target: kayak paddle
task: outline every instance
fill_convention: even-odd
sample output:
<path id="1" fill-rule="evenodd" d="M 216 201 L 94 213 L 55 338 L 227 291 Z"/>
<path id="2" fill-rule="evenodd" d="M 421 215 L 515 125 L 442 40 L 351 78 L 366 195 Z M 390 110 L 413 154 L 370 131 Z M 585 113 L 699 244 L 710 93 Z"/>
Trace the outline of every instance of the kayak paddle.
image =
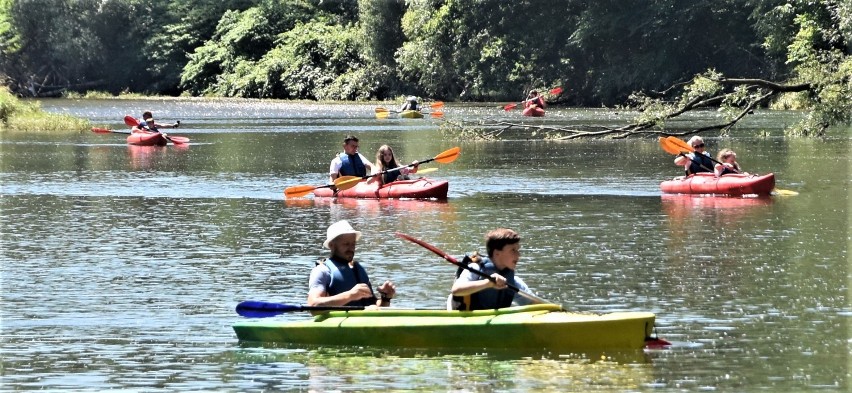
<path id="1" fill-rule="evenodd" d="M 339 190 L 346 190 L 355 186 L 361 181 L 361 177 L 355 176 L 342 176 L 335 179 L 333 183 L 320 186 L 303 185 L 287 187 L 284 192 L 285 198 L 297 198 L 305 196 L 317 189 L 322 188 L 328 188 L 335 187 Z"/>
<path id="2" fill-rule="evenodd" d="M 491 281 L 494 282 L 494 279 L 487 274 L 479 270 L 473 268 L 466 264 L 461 263 L 455 258 L 434 246 L 406 234 L 396 231 L 395 236 L 413 242 L 435 253 L 454 265 L 465 269 Z M 530 300 L 534 303 L 541 304 L 556 304 L 524 291 L 512 284 L 507 284 L 508 287 L 522 296 Z"/>
<path id="3" fill-rule="evenodd" d="M 130 131 L 121 131 L 104 128 L 94 127 L 91 128 L 92 132 L 97 133 L 115 133 L 126 134 L 130 134 Z"/>
<path id="4" fill-rule="evenodd" d="M 236 307 L 236 312 L 242 316 L 252 318 L 261 318 L 270 317 L 291 312 L 316 311 L 341 311 L 364 310 L 366 306 L 308 306 L 256 301 L 242 301 Z"/>
<path id="5" fill-rule="evenodd" d="M 515 108 L 519 105 L 523 104 L 532 100 L 533 99 L 529 99 L 523 101 L 519 103 L 511 103 L 504 106 L 503 108 L 505 111 L 509 111 Z M 549 94 L 554 95 L 558 95 L 562 93 L 563 89 L 564 88 L 558 87 L 552 89 L 548 91 Z"/>
<path id="6" fill-rule="evenodd" d="M 170 141 L 176 145 L 179 145 L 189 143 L 190 139 L 185 137 L 177 136 L 170 136 L 165 133 L 160 132 L 164 138 Z M 129 115 L 125 115 L 124 120 L 125 124 L 130 127 L 138 127 L 139 123 L 137 119 Z"/>
<path id="7" fill-rule="evenodd" d="M 456 160 L 460 153 L 460 147 L 455 147 L 444 151 L 435 157 L 420 161 L 419 161 L 417 165 L 427 163 L 432 161 L 436 161 L 440 163 L 450 163 Z M 398 171 L 403 168 L 416 166 L 413 164 L 409 164 L 407 165 L 382 171 L 376 174 L 359 177 L 354 178 L 338 184 L 338 188 L 344 187 L 350 188 L 359 182 L 367 179 L 373 176 L 380 175 L 395 171 Z M 352 186 L 348 185 L 352 182 Z"/>

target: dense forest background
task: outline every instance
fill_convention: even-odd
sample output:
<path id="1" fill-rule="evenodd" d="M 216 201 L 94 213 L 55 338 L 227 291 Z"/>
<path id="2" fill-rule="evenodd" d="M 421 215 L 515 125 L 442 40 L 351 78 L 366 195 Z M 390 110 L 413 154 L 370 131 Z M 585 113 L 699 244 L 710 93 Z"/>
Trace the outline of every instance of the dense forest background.
<path id="1" fill-rule="evenodd" d="M 0 0 L 0 83 L 17 95 L 42 97 L 94 90 L 121 93 L 292 99 L 353 100 L 384 99 L 409 94 L 451 101 L 516 100 L 531 88 L 565 87 L 559 102 L 569 105 L 592 106 L 621 104 L 635 91 L 660 92 L 704 74 L 839 87 L 840 99 L 848 98 L 852 61 L 852 2 L 845 0 L 547 0 L 316 0 Z M 811 96 L 822 94 L 820 89 L 806 89 Z"/>

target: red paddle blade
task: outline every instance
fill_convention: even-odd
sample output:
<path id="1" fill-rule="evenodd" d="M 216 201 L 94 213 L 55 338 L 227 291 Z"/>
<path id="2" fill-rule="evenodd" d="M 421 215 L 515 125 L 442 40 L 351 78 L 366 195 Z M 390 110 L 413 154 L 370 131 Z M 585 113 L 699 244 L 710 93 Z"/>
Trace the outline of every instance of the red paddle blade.
<path id="1" fill-rule="evenodd" d="M 503 108 L 505 111 L 509 111 L 517 107 L 519 105 L 516 103 L 512 103 L 504 106 Z"/>
<path id="2" fill-rule="evenodd" d="M 131 127 L 135 127 L 139 125 L 139 122 L 133 117 L 129 115 L 127 115 L 124 117 L 124 121 L 127 126 Z"/>
<path id="3" fill-rule="evenodd" d="M 190 139 L 185 137 L 177 136 L 169 136 L 169 138 L 173 143 L 178 144 L 184 144 L 189 143 Z"/>
<path id="4" fill-rule="evenodd" d="M 95 133 L 112 133 L 112 131 L 108 129 L 104 128 L 92 127 L 91 130 Z"/>
<path id="5" fill-rule="evenodd" d="M 558 95 L 562 93 L 563 92 L 563 88 L 559 87 L 552 89 L 549 91 L 551 95 Z"/>
<path id="6" fill-rule="evenodd" d="M 662 349 L 668 346 L 671 346 L 672 344 L 664 339 L 658 338 L 647 337 L 645 340 L 645 347 L 651 349 Z"/>

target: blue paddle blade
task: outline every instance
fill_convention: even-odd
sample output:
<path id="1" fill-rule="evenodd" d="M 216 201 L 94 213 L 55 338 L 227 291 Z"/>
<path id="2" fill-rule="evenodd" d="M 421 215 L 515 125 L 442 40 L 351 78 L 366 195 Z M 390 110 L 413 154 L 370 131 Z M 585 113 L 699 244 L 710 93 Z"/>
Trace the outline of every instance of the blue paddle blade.
<path id="1" fill-rule="evenodd" d="M 289 312 L 303 311 L 302 306 L 277 303 L 273 303 L 257 301 L 243 301 L 236 306 L 236 312 L 242 316 L 252 318 L 262 318 L 274 316 Z"/>
<path id="2" fill-rule="evenodd" d="M 365 306 L 308 306 L 266 302 L 258 301 L 243 301 L 236 306 L 236 311 L 239 315 L 250 318 L 262 318 L 274 316 L 289 312 L 312 311 L 343 311 L 364 310 Z"/>

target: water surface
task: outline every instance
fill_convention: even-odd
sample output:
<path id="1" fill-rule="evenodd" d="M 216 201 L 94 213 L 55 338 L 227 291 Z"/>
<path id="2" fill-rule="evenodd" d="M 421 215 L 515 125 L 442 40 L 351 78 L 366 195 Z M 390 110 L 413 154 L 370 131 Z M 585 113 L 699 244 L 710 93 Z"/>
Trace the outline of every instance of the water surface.
<path id="1" fill-rule="evenodd" d="M 834 130 L 827 140 L 783 139 L 780 128 L 797 118 L 798 113 L 759 114 L 743 125 L 749 136 L 707 139 L 712 152 L 731 146 L 748 172 L 776 174 L 779 188 L 797 191 L 799 196 L 762 198 L 703 198 L 660 195 L 658 183 L 679 173 L 655 139 L 563 142 L 529 141 L 520 129 L 501 142 L 458 142 L 440 130 L 441 120 L 375 120 L 374 105 L 189 99 L 153 101 L 107 100 L 49 100 L 41 103 L 46 110 L 74 114 L 121 131 L 123 115 L 150 109 L 163 121 L 182 120 L 182 128 L 171 133 L 191 138 L 189 147 L 127 147 L 121 134 L 4 134 L 0 143 L 2 302 L 2 384 L 12 389 L 229 391 L 409 389 L 444 390 L 662 390 L 793 391 L 822 388 L 844 391 L 849 389 L 848 206 L 851 130 Z M 542 297 L 582 312 L 649 311 L 657 314 L 658 334 L 676 344 L 670 349 L 626 354 L 552 354 L 450 353 L 372 348 L 296 348 L 239 344 L 230 325 L 239 319 L 232 308 L 244 299 L 303 304 L 310 268 L 321 255 L 327 225 L 346 218 L 364 233 L 357 255 L 375 280 L 392 279 L 399 287 L 398 307 L 442 308 L 456 268 L 422 248 L 393 237 L 395 230 L 408 233 L 455 254 L 482 248 L 482 234 L 498 225 L 516 228 L 523 237 L 519 274 Z M 356 133 L 368 158 L 386 142 L 406 161 L 428 158 L 457 145 L 463 153 L 453 164 L 429 164 L 440 169 L 429 176 L 451 181 L 448 201 L 283 200 L 286 186 L 324 184 L 329 162 L 347 134 Z M 605 110 L 553 110 L 543 119 L 526 119 L 493 105 L 445 107 L 446 118 L 558 125 L 619 123 L 628 115 Z"/>

